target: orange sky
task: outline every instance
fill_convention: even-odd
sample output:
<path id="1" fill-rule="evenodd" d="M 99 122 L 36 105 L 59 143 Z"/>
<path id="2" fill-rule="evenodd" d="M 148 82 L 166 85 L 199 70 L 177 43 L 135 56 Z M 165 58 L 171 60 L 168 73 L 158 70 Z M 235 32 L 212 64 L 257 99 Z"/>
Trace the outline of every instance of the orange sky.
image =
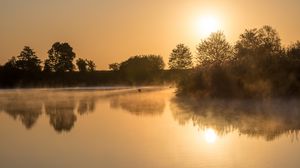
<path id="1" fill-rule="evenodd" d="M 115 62 L 119 62 L 131 56 L 139 54 L 158 54 L 162 55 L 167 63 L 168 57 L 171 50 L 179 43 L 185 43 L 194 51 L 196 46 L 202 38 L 199 32 L 199 18 L 205 15 L 213 16 L 219 20 L 220 28 L 226 34 L 229 41 L 234 42 L 243 31 L 246 28 L 260 27 L 264 25 L 270 25 L 277 29 L 281 36 L 282 40 L 285 45 L 300 39 L 300 21 L 298 21 L 300 1 L 296 0 L 264 0 L 266 1 L 256 0 L 248 1 L 242 0 L 132 0 L 25 0 L 1 0 L 0 9 L 0 18 L 1 22 L 0 31 L 0 64 L 4 63 L 12 56 L 17 56 L 25 44 L 36 50 L 38 56 L 44 59 L 47 57 L 47 52 L 53 43 L 57 41 L 65 42 L 69 42 L 74 49 L 78 57 L 86 58 L 94 60 L 97 65 L 97 69 L 107 69 L 109 63 Z"/>

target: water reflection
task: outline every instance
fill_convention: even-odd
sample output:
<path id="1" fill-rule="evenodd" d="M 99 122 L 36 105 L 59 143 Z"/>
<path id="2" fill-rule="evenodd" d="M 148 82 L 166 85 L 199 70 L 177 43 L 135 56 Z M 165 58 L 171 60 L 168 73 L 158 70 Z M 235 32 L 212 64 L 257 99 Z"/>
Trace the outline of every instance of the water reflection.
<path id="1" fill-rule="evenodd" d="M 3 111 L 16 120 L 20 120 L 27 129 L 31 129 L 43 112 L 44 108 L 45 113 L 49 118 L 49 122 L 57 132 L 66 132 L 70 131 L 73 127 L 77 119 L 76 112 L 81 115 L 92 112 L 94 111 L 96 99 L 92 96 L 84 96 L 71 92 L 67 93 L 61 92 L 52 92 L 44 91 L 38 92 L 35 91 L 31 92 L 26 92 L 22 93 L 18 92 L 6 93 L 0 95 L 0 111 Z"/>
<path id="2" fill-rule="evenodd" d="M 86 97 L 82 97 L 79 101 L 78 109 L 78 113 L 81 115 L 86 114 L 93 112 L 94 112 L 95 108 L 96 97 L 94 96 L 84 96 Z"/>
<path id="3" fill-rule="evenodd" d="M 180 99 L 177 98 L 172 100 L 171 106 L 171 110 L 175 119 L 182 125 L 190 121 L 192 121 L 194 125 L 204 130 L 208 128 L 211 128 L 217 132 L 219 136 L 225 135 L 233 131 L 237 131 L 241 135 L 246 135 L 252 137 L 261 137 L 268 141 L 274 140 L 284 134 L 292 137 L 292 139 L 296 139 L 300 128 L 300 101 L 295 99 L 286 100 L 280 99 L 256 100 L 210 100 Z M 213 139 L 210 134 L 208 139 Z"/>
<path id="4" fill-rule="evenodd" d="M 217 134 L 214 129 L 210 128 L 207 128 L 204 132 L 204 137 L 206 141 L 206 142 L 211 144 L 215 142 L 216 141 L 218 136 L 217 135 Z"/>
<path id="5" fill-rule="evenodd" d="M 123 94 L 115 95 L 110 98 L 110 106 L 113 108 L 120 108 L 132 114 L 137 115 L 145 116 L 146 115 L 159 115 L 163 113 L 165 106 L 165 98 L 162 92 L 158 93 L 158 92 L 145 91 L 143 92 L 133 91 L 135 92 L 131 92 Z"/>
<path id="6" fill-rule="evenodd" d="M 27 129 L 29 129 L 33 127 L 39 117 L 42 113 L 42 103 L 39 101 L 29 101 L 27 97 L 26 96 L 6 95 L 4 97 L 0 97 L 0 111 L 4 111 L 15 120 L 20 120 Z"/>
<path id="7" fill-rule="evenodd" d="M 92 113 L 97 109 L 102 109 L 101 105 L 109 104 L 110 110 L 120 109 L 134 115 L 143 116 L 152 116 L 161 115 L 166 109 L 170 109 L 170 111 L 177 122 L 182 125 L 191 121 L 196 126 L 203 130 L 205 138 L 208 143 L 213 143 L 219 136 L 223 136 L 231 132 L 236 131 L 241 135 L 245 135 L 251 137 L 263 138 L 269 141 L 273 140 L 283 135 L 288 135 L 295 139 L 300 129 L 300 100 L 292 99 L 242 100 L 200 100 L 179 98 L 175 98 L 173 91 L 169 89 L 163 90 L 156 89 L 154 90 L 148 89 L 139 92 L 135 89 L 127 90 L 103 91 L 60 91 L 56 90 L 34 91 L 18 91 L 4 92 L 0 94 L 0 111 L 4 112 L 17 121 L 20 121 L 27 129 L 31 129 L 35 124 L 40 116 L 43 114 L 48 118 L 50 124 L 54 129 L 58 133 L 71 131 L 74 127 L 78 117 Z"/>
<path id="8" fill-rule="evenodd" d="M 45 103 L 45 111 L 47 115 L 48 115 L 50 119 L 50 123 L 54 128 L 55 130 L 59 132 L 66 131 L 70 131 L 74 125 L 75 122 L 77 118 L 74 112 L 75 110 L 75 102 L 74 97 L 66 97 L 63 99 L 58 99 L 46 100 Z"/>
<path id="9" fill-rule="evenodd" d="M 16 120 L 20 120 L 27 129 L 32 128 L 44 111 L 49 120 L 50 125 L 59 133 L 64 132 L 68 132 L 72 130 L 78 117 L 82 115 L 91 113 L 95 111 L 97 101 L 100 100 L 109 102 L 111 108 L 120 108 L 123 110 L 135 115 L 158 115 L 163 113 L 165 106 L 165 95 L 160 93 L 161 89 L 146 89 L 139 93 L 136 89 L 129 89 L 127 90 L 111 91 L 77 90 L 44 90 L 40 91 L 36 90 L 22 91 L 13 91 L 5 92 L 0 94 L 0 112 L 3 111 Z"/>

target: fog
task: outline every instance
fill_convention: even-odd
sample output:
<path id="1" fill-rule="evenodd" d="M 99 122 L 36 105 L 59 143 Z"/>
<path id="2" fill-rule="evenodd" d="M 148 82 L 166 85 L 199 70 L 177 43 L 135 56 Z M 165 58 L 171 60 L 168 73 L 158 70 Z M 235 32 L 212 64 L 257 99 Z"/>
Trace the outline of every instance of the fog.
<path id="1" fill-rule="evenodd" d="M 22 123 L 27 129 L 31 129 L 35 124 L 41 115 L 45 114 L 54 130 L 59 133 L 71 131 L 76 124 L 78 117 L 101 111 L 94 111 L 100 102 L 108 101 L 111 111 L 120 109 L 129 113 L 135 116 L 149 117 L 154 116 L 161 116 L 166 110 L 167 106 L 170 106 L 170 111 L 173 117 L 178 124 L 183 125 L 192 122 L 194 126 L 200 129 L 213 128 L 220 135 L 224 136 L 231 132 L 236 131 L 241 135 L 245 135 L 249 137 L 260 137 L 268 141 L 273 140 L 283 135 L 286 135 L 296 139 L 300 128 L 300 99 L 233 99 L 196 99 L 184 97 L 179 98 L 175 96 L 174 89 L 169 89 L 157 87 L 146 87 L 139 90 L 138 88 L 109 88 L 101 89 L 97 88 L 81 89 L 76 88 L 62 89 L 41 89 L 9 90 L 3 91 L 0 95 L 0 111 L 5 113 L 15 120 Z"/>

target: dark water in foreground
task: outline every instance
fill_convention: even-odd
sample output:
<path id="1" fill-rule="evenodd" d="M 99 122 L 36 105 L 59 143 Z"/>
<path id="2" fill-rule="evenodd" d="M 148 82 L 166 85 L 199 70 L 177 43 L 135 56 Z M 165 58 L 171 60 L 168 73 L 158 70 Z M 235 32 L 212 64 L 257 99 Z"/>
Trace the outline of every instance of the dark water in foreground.
<path id="1" fill-rule="evenodd" d="M 201 168 L 213 167 L 232 168 L 278 168 L 287 167 L 296 168 L 300 167 L 300 143 L 298 139 L 298 134 L 300 127 L 300 100 L 283 100 L 279 99 L 265 100 L 205 100 L 197 101 L 175 98 L 174 89 L 144 88 L 141 93 L 134 89 L 109 90 L 93 89 L 14 90 L 1 90 L 0 95 L 0 168 L 32 168 L 36 167 L 63 168 L 67 167 L 78 168 L 86 167 L 93 168 L 138 168 L 142 167 L 157 168 L 190 168 L 194 167 Z"/>

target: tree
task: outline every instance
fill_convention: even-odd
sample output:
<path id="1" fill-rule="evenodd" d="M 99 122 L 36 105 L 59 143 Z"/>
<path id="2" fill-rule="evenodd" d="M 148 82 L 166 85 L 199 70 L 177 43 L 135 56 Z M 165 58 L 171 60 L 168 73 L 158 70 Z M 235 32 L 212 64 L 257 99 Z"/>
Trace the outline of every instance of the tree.
<path id="1" fill-rule="evenodd" d="M 35 53 L 30 47 L 26 46 L 25 46 L 23 50 L 21 52 L 19 56 L 17 56 L 16 65 L 17 69 L 24 71 L 32 72 L 36 72 L 41 70 L 41 62 L 39 58 L 37 57 Z"/>
<path id="2" fill-rule="evenodd" d="M 92 72 L 96 70 L 96 64 L 91 60 L 86 60 L 87 66 L 87 68 L 88 72 Z"/>
<path id="3" fill-rule="evenodd" d="M 290 58 L 296 59 L 300 60 L 300 41 L 297 41 L 297 42 L 291 45 L 287 48 L 286 55 Z"/>
<path id="4" fill-rule="evenodd" d="M 174 50 L 173 48 L 171 55 L 170 53 L 169 64 L 170 69 L 189 69 L 193 67 L 192 56 L 192 55 L 189 48 L 183 44 L 178 44 Z"/>
<path id="5" fill-rule="evenodd" d="M 76 62 L 76 64 L 80 72 L 88 72 L 86 71 L 90 72 L 95 71 L 96 66 L 94 62 L 91 60 L 90 60 L 79 58 Z"/>
<path id="6" fill-rule="evenodd" d="M 120 64 L 120 70 L 127 70 L 131 69 L 135 71 L 143 70 L 147 70 L 154 71 L 161 70 L 163 69 L 165 65 L 161 56 L 157 55 L 137 55 L 139 56 L 134 56 L 125 61 Z"/>
<path id="7" fill-rule="evenodd" d="M 281 53 L 282 53 L 281 42 L 280 38 L 276 30 L 269 26 L 263 26 L 262 28 L 258 29 L 252 29 L 248 30 L 246 29 L 244 33 L 240 35 L 239 39 L 236 44 L 235 47 L 236 53 L 238 58 L 242 58 L 245 57 L 258 55 L 262 56 L 267 55 L 277 55 Z"/>
<path id="8" fill-rule="evenodd" d="M 3 67 L 4 70 L 8 70 L 8 71 L 12 70 L 16 70 L 17 69 L 16 62 L 17 61 L 16 57 L 13 56 L 13 57 L 6 62 Z"/>
<path id="9" fill-rule="evenodd" d="M 44 67 L 43 71 L 46 72 L 53 72 L 54 71 L 54 67 L 52 66 L 54 66 L 49 59 L 46 59 L 44 63 Z"/>
<path id="10" fill-rule="evenodd" d="M 86 72 L 87 70 L 87 64 L 86 60 L 85 60 L 81 58 L 79 58 L 76 62 L 76 64 L 78 68 L 79 71 L 82 72 Z"/>
<path id="11" fill-rule="evenodd" d="M 113 64 L 109 64 L 109 69 L 111 69 L 113 71 L 119 71 L 120 67 L 120 64 L 118 63 L 111 63 Z"/>
<path id="12" fill-rule="evenodd" d="M 231 45 L 226 40 L 225 35 L 221 32 L 215 32 L 217 33 L 213 33 L 206 39 L 201 41 L 197 48 L 197 50 L 198 60 L 200 65 L 214 63 L 220 64 L 233 58 L 233 50 Z"/>
<path id="13" fill-rule="evenodd" d="M 73 48 L 67 43 L 61 43 L 57 42 L 53 44 L 52 47 L 48 52 L 48 59 L 45 60 L 45 71 L 63 72 L 72 71 L 73 71 L 75 66 L 74 67 L 73 61 L 76 55 L 73 51 Z"/>
<path id="14" fill-rule="evenodd" d="M 134 56 L 125 61 L 120 64 L 120 70 L 123 75 L 132 82 L 139 82 L 150 81 L 163 69 L 165 65 L 161 56 L 157 55 L 140 55 L 138 56 Z"/>

